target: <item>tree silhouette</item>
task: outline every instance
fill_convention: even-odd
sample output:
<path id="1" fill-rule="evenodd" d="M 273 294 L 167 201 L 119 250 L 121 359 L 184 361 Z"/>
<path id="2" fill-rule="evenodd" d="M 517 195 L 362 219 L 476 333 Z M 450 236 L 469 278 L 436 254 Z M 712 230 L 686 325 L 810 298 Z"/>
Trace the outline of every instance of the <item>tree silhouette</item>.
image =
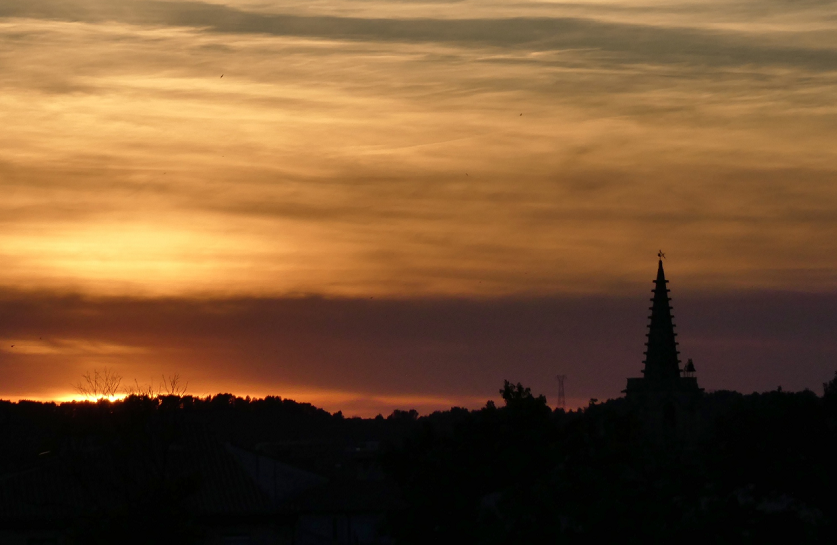
<path id="1" fill-rule="evenodd" d="M 545 395 L 534 396 L 529 387 L 524 387 L 521 383 L 513 384 L 504 379 L 504 386 L 499 391 L 507 407 L 513 410 L 519 409 L 539 411 L 544 409 L 548 410 L 547 401 Z"/>
<path id="2" fill-rule="evenodd" d="M 134 379 L 134 384 L 124 387 L 123 391 L 126 396 L 132 396 L 154 398 L 161 396 L 174 396 L 181 397 L 187 394 L 188 382 L 183 382 L 178 372 L 172 375 L 161 375 L 161 381 L 156 387 L 150 382 L 145 385 L 140 385 L 136 379 Z"/>
<path id="3" fill-rule="evenodd" d="M 90 399 L 109 398 L 116 395 L 122 380 L 122 376 L 106 367 L 101 373 L 98 369 L 94 369 L 92 373 L 88 371 L 82 375 L 82 380 L 75 385 L 75 389 L 81 394 Z"/>
<path id="4" fill-rule="evenodd" d="M 174 375 L 162 376 L 162 381 L 160 389 L 160 393 L 162 394 L 179 397 L 185 395 L 188 387 L 188 381 L 184 383 L 181 379 L 179 373 L 175 373 Z"/>

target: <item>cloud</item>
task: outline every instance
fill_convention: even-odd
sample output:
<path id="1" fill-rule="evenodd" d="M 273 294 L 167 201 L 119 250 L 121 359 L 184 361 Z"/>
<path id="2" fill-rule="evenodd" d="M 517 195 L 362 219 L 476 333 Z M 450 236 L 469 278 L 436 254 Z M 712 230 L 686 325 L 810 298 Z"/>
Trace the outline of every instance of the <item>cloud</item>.
<path id="1" fill-rule="evenodd" d="M 119 356 L 130 354 L 142 353 L 146 350 L 132 346 L 102 343 L 80 339 L 71 339 L 53 338 L 45 341 L 40 337 L 36 340 L 27 340 L 22 343 L 0 347 L 0 351 L 5 352 L 7 356 L 53 355 L 71 358 L 97 356 Z"/>
<path id="2" fill-rule="evenodd" d="M 225 391 L 254 395 L 270 394 L 321 400 L 331 411 L 364 406 L 364 414 L 387 413 L 410 402 L 429 410 L 454 403 L 474 407 L 493 397 L 504 379 L 522 382 L 553 398 L 555 374 L 568 374 L 567 395 L 579 399 L 616 397 L 624 386 L 626 377 L 640 374 L 648 302 L 642 297 L 561 297 L 487 300 L 449 299 L 406 300 L 301 298 L 192 300 L 186 299 L 95 299 L 47 294 L 4 292 L 2 299 L 2 322 L 8 325 L 2 341 L 16 346 L 0 352 L 4 383 L 3 398 L 66 390 L 86 368 L 109 366 L 127 378 L 143 381 L 164 373 L 180 372 L 194 393 Z M 835 346 L 830 329 L 836 319 L 837 295 L 778 292 L 724 295 L 684 291 L 680 282 L 672 285 L 682 358 L 694 358 L 702 386 L 712 389 L 765 390 L 781 385 L 786 389 L 818 388 L 834 371 Z M 18 346 L 49 346 L 50 350 L 16 352 Z"/>
<path id="3" fill-rule="evenodd" d="M 641 301 L 657 249 L 667 250 L 686 357 L 693 357 L 708 388 L 815 388 L 831 375 L 834 289 L 837 284 L 834 91 L 837 84 L 834 2 L 676 2 L 663 5 L 502 2 L 178 2 L 79 0 L 8 0 L 0 3 L 0 192 L 1 319 L 10 340 L 0 353 L 6 395 L 63 395 L 85 369 L 108 366 L 140 381 L 178 370 L 201 392 L 231 389 L 241 393 L 293 395 L 366 413 L 414 404 L 427 411 L 452 403 L 478 406 L 508 377 L 548 394 L 558 371 L 570 375 L 567 394 L 577 400 L 614 396 L 640 368 L 646 302 Z"/>
<path id="4" fill-rule="evenodd" d="M 91 293 L 213 296 L 312 293 L 347 296 L 484 296 L 568 293 L 627 293 L 659 247 L 667 248 L 691 283 L 707 288 L 786 288 L 803 277 L 808 291 L 834 288 L 834 125 L 832 41 L 810 39 L 818 6 L 775 8 L 794 12 L 796 19 L 773 29 L 747 4 L 679 4 L 663 7 L 510 4 L 430 6 L 378 3 L 311 3 L 308 16 L 300 3 L 258 7 L 252 2 L 206 4 L 182 2 L 38 2 L 3 2 L 0 29 L 0 98 L 5 130 L 0 134 L 1 248 L 7 266 L 0 273 L 0 285 Z"/>
<path id="5" fill-rule="evenodd" d="M 788 45 L 790 35 L 778 40 L 770 33 L 741 32 L 648 24 L 608 22 L 592 17 L 512 17 L 469 19 L 465 18 L 368 18 L 353 16 L 309 16 L 248 11 L 221 4 L 194 2 L 164 2 L 137 0 L 117 3 L 81 1 L 75 2 L 45 0 L 34 2 L 6 2 L 0 12 L 0 16 L 41 18 L 90 23 L 115 22 L 142 25 L 201 28 L 223 33 L 252 33 L 336 40 L 356 40 L 381 43 L 392 42 L 445 43 L 486 47 L 546 50 L 593 49 L 601 56 L 614 56 L 613 63 L 685 63 L 716 68 L 741 65 L 806 67 L 819 70 L 834 70 L 837 65 L 837 52 L 833 47 L 807 47 Z M 810 3 L 807 7 L 829 7 L 833 2 Z M 797 6 L 792 3 L 779 3 L 780 8 L 793 10 Z"/>

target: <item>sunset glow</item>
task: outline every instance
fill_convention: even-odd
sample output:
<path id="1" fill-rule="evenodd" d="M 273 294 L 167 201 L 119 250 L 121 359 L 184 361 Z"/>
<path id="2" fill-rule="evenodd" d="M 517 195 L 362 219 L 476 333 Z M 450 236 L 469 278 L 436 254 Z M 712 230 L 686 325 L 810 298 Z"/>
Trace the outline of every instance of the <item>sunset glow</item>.
<path id="1" fill-rule="evenodd" d="M 625 377 L 640 369 L 646 304 L 659 248 L 666 250 L 682 349 L 695 354 L 702 382 L 713 388 L 818 387 L 834 372 L 833 295 L 837 289 L 837 21 L 834 3 L 680 1 L 488 2 L 306 1 L 9 0 L 0 4 L 0 261 L 0 398 L 66 399 L 83 370 L 109 365 L 130 381 L 177 371 L 189 380 L 191 392 L 280 395 L 363 416 L 414 406 L 425 412 L 454 405 L 481 406 L 509 377 L 551 395 L 557 373 L 569 374 L 568 393 L 581 406 L 589 399 L 617 396 Z M 738 296 L 738 329 L 716 330 L 709 316 Z M 769 355 L 747 344 L 754 338 L 772 340 L 780 346 Z M 804 346 L 806 363 L 787 361 Z"/>

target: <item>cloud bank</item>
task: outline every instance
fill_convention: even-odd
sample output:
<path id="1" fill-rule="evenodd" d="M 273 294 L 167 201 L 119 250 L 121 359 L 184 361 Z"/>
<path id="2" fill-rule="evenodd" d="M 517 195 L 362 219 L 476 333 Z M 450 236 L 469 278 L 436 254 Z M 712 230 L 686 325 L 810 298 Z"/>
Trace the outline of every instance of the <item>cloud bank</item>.
<path id="1" fill-rule="evenodd" d="M 788 288 L 801 277 L 809 290 L 834 288 L 834 126 L 835 50 L 833 3 L 750 3 L 592 4 L 323 2 L 308 4 L 60 1 L 3 2 L 0 24 L 4 127 L 0 165 L 3 259 L 10 264 L 0 275 L 4 286 L 160 295 L 196 294 L 481 295 L 593 292 L 627 293 L 657 247 L 673 250 L 693 286 Z"/>
<path id="2" fill-rule="evenodd" d="M 710 304 L 731 313 L 726 297 L 737 292 L 748 309 L 763 303 L 785 317 L 796 312 L 782 293 L 831 294 L 837 290 L 837 151 L 837 31 L 835 2 L 738 1 L 586 2 L 177 1 L 7 0 L 0 5 L 0 286 L 8 293 L 48 294 L 31 304 L 58 309 L 48 341 L 0 354 L 0 363 L 13 377 L 6 395 L 34 395 L 35 377 L 49 377 L 50 391 L 61 392 L 80 369 L 93 363 L 120 365 L 128 376 L 175 366 L 187 368 L 209 392 L 226 380 L 251 390 L 265 372 L 274 386 L 356 400 L 368 396 L 408 396 L 429 406 L 486 395 L 522 361 L 521 378 L 547 391 L 556 366 L 573 364 L 580 398 L 616 395 L 640 354 L 641 321 L 629 332 L 609 320 L 632 313 L 623 303 L 645 292 L 657 249 L 666 250 L 679 287 L 711 316 Z M 754 331 L 728 336 L 707 322 L 697 329 L 696 361 L 737 388 L 817 386 L 831 351 L 813 331 L 813 345 L 796 345 L 788 322 L 777 352 L 763 353 L 773 338 Z M 24 330 L 16 321 L 27 304 L 10 294 L 9 338 L 39 340 L 46 309 Z M 606 328 L 598 338 L 585 337 L 579 329 L 550 338 L 548 327 L 577 322 Z M 324 319 L 283 338 L 294 314 L 313 311 Z M 236 320 L 258 329 L 260 311 L 280 329 L 251 338 Z M 381 316 L 395 316 L 424 334 L 413 337 L 391 329 Z M 804 378 L 794 379 L 789 362 L 793 352 L 808 354 Z M 355 314 L 368 329 L 338 334 Z M 608 310 L 597 323 L 585 312 L 599 304 Z M 234 361 L 248 361 L 237 376 L 227 371 Z M 105 327 L 110 312 L 120 330 Z"/>
<path id="3" fill-rule="evenodd" d="M 588 399 L 618 397 L 628 376 L 638 376 L 642 367 L 647 301 L 643 298 L 618 298 L 597 296 L 486 300 L 446 299 L 404 300 L 306 298 L 201 300 L 97 299 L 5 292 L 0 319 L 4 325 L 2 372 L 5 379 L 1 397 L 64 397 L 72 394 L 71 386 L 85 370 L 107 367 L 142 383 L 176 372 L 189 381 L 191 393 L 204 394 L 224 389 L 243 395 L 278 395 L 312 401 L 331 410 L 366 415 L 414 407 L 426 412 L 456 405 L 475 408 L 496 397 L 503 380 L 520 381 L 556 401 L 555 374 L 567 374 L 567 395 L 572 406 L 586 405 Z M 703 388 L 750 391 L 811 388 L 816 391 L 835 371 L 835 346 L 831 326 L 837 318 L 837 296 L 765 292 L 734 296 L 685 295 L 674 299 L 682 358 L 694 358 Z"/>

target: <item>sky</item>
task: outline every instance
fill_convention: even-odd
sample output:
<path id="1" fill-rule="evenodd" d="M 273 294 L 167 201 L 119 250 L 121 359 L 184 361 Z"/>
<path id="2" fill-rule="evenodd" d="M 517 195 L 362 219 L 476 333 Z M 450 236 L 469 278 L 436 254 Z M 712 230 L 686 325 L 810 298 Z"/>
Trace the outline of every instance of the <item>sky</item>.
<path id="1" fill-rule="evenodd" d="M 837 2 L 828 0 L 690 1 L 434 1 L 324 0 L 300 1 L 0 0 L 0 398 L 68 399 L 83 372 L 108 367 L 132 383 L 179 372 L 194 394 L 279 395 L 362 416 L 415 407 L 423 413 L 456 405 L 474 408 L 497 396 L 503 380 L 519 381 L 556 403 L 557 374 L 566 374 L 567 404 L 618 397 L 627 377 L 639 375 L 657 250 L 664 250 L 682 356 L 694 358 L 700 384 L 710 390 L 820 389 L 837 369 Z"/>

